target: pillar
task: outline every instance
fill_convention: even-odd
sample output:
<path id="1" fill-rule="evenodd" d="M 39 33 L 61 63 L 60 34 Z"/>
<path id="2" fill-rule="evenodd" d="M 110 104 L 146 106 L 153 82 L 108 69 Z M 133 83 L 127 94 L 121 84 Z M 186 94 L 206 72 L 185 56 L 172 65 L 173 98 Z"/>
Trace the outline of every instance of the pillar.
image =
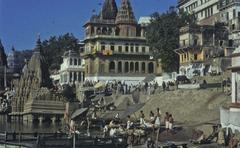
<path id="1" fill-rule="evenodd" d="M 149 73 L 148 70 L 148 64 L 150 63 L 146 62 L 145 63 L 145 73 L 149 74 L 147 73 Z"/>
<path id="2" fill-rule="evenodd" d="M 139 72 L 141 75 L 142 71 L 142 62 L 138 62 L 139 66 Z"/>
<path id="3" fill-rule="evenodd" d="M 117 75 L 118 71 L 118 61 L 114 61 L 115 63 L 115 72 Z"/>
<path id="4" fill-rule="evenodd" d="M 70 83 L 70 72 L 68 72 L 67 75 L 67 83 Z"/>
<path id="5" fill-rule="evenodd" d="M 125 62 L 124 61 L 120 61 L 122 62 L 122 72 L 124 75 L 125 71 Z"/>

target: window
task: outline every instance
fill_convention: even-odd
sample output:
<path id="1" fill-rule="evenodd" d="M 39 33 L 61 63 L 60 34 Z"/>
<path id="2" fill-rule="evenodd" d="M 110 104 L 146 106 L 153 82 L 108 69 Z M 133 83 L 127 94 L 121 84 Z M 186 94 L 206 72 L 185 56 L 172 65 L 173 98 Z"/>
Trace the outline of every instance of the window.
<path id="1" fill-rule="evenodd" d="M 142 52 L 145 53 L 146 51 L 145 47 L 142 47 Z"/>
<path id="2" fill-rule="evenodd" d="M 81 65 L 81 59 L 78 59 L 78 65 Z"/>
<path id="3" fill-rule="evenodd" d="M 236 11 L 237 10 L 233 9 L 233 18 L 236 18 Z"/>
<path id="4" fill-rule="evenodd" d="M 122 52 L 122 46 L 118 46 L 118 52 Z"/>
<path id="5" fill-rule="evenodd" d="M 77 61 L 79 60 L 75 59 L 74 60 L 74 65 L 77 65 Z"/>
<path id="6" fill-rule="evenodd" d="M 104 51 L 105 49 L 105 45 L 102 45 L 101 47 L 101 51 Z"/>
<path id="7" fill-rule="evenodd" d="M 131 52 L 134 52 L 134 46 L 132 44 L 130 50 L 131 48 Z"/>
<path id="8" fill-rule="evenodd" d="M 127 43 L 125 46 L 125 52 L 129 52 L 129 45 Z"/>
<path id="9" fill-rule="evenodd" d="M 184 47 L 186 44 L 184 39 L 182 42 Z"/>
<path id="10" fill-rule="evenodd" d="M 111 50 L 114 51 L 115 47 L 114 45 L 111 45 Z"/>
<path id="11" fill-rule="evenodd" d="M 196 46 L 198 42 L 198 40 L 196 39 L 194 39 L 194 46 Z"/>
<path id="12" fill-rule="evenodd" d="M 197 60 L 197 54 L 194 54 L 194 60 Z"/>
<path id="13" fill-rule="evenodd" d="M 139 52 L 139 48 L 137 44 L 135 48 L 136 52 Z"/>
<path id="14" fill-rule="evenodd" d="M 73 65 L 73 62 L 71 58 L 70 59 L 70 65 Z"/>
<path id="15" fill-rule="evenodd" d="M 229 40 L 229 47 L 233 47 L 233 42 L 234 44 L 233 40 Z"/>

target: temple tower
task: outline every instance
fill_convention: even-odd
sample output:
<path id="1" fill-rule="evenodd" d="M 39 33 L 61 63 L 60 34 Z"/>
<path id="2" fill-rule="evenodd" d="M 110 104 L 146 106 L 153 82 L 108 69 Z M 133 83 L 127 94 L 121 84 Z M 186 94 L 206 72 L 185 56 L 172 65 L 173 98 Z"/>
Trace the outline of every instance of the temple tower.
<path id="1" fill-rule="evenodd" d="M 128 36 L 132 37 L 136 36 L 136 30 L 137 22 L 135 18 L 134 13 L 133 11 L 130 3 L 129 0 L 122 0 L 121 4 L 121 8 L 120 6 L 116 19 L 116 24 L 119 29 L 119 35 L 122 36 Z"/>

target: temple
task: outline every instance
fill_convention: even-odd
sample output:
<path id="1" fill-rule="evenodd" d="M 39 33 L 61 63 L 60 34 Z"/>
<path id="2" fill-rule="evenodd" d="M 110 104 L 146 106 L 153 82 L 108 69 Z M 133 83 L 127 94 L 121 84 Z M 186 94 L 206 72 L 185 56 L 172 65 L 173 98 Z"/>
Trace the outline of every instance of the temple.
<path id="1" fill-rule="evenodd" d="M 114 80 L 121 81 L 126 81 L 126 83 L 131 83 L 138 82 L 142 80 L 149 74 L 161 75 L 162 70 L 160 62 L 155 60 L 150 57 L 150 50 L 146 43 L 145 33 L 146 23 L 139 24 L 136 19 L 132 8 L 129 0 L 122 0 L 121 5 L 118 10 L 115 0 L 105 0 L 101 11 L 99 15 L 93 15 L 88 22 L 84 25 L 85 29 L 85 52 L 83 56 L 85 60 L 85 66 L 86 80 L 101 81 L 110 81 Z"/>
<path id="2" fill-rule="evenodd" d="M 51 90 L 52 86 L 52 82 L 49 76 L 48 66 L 44 57 L 41 50 L 41 43 L 40 39 L 38 39 L 36 47 L 33 52 L 33 54 L 29 62 L 24 66 L 23 73 L 20 79 L 19 83 L 17 87 L 16 94 L 13 99 L 12 107 L 12 111 L 11 115 L 14 117 L 21 117 L 25 120 L 30 121 L 45 119 L 52 119 L 50 118 L 58 119 L 62 118 L 64 114 L 65 108 L 64 98 L 62 95 L 55 93 Z"/>

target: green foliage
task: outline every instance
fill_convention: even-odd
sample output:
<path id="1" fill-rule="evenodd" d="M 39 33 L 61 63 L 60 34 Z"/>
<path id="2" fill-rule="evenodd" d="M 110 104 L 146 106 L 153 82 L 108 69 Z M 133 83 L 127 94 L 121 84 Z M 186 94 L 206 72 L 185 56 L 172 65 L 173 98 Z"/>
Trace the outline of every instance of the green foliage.
<path id="1" fill-rule="evenodd" d="M 60 69 L 60 65 L 62 62 L 62 57 L 65 51 L 72 50 L 79 52 L 80 47 L 78 43 L 78 39 L 71 34 L 67 33 L 67 34 L 56 37 L 57 36 L 51 36 L 48 40 L 44 40 L 42 43 L 42 49 L 44 56 L 45 56 L 49 66 L 50 71 Z"/>
<path id="2" fill-rule="evenodd" d="M 7 66 L 7 58 L 4 47 L 0 39 L 0 66 Z"/>
<path id="3" fill-rule="evenodd" d="M 152 14 L 152 17 L 151 24 L 148 26 L 146 35 L 148 44 L 150 46 L 153 57 L 157 60 L 157 59 L 161 59 L 162 64 L 164 72 L 171 72 L 176 71 L 178 70 L 179 62 L 178 55 L 173 51 L 179 47 L 179 29 L 184 26 L 188 24 L 190 25 L 195 23 L 195 20 L 194 15 L 189 15 L 185 13 L 177 13 L 176 10 L 175 10 L 171 8 L 168 12 L 164 13 L 161 14 L 157 13 Z"/>

